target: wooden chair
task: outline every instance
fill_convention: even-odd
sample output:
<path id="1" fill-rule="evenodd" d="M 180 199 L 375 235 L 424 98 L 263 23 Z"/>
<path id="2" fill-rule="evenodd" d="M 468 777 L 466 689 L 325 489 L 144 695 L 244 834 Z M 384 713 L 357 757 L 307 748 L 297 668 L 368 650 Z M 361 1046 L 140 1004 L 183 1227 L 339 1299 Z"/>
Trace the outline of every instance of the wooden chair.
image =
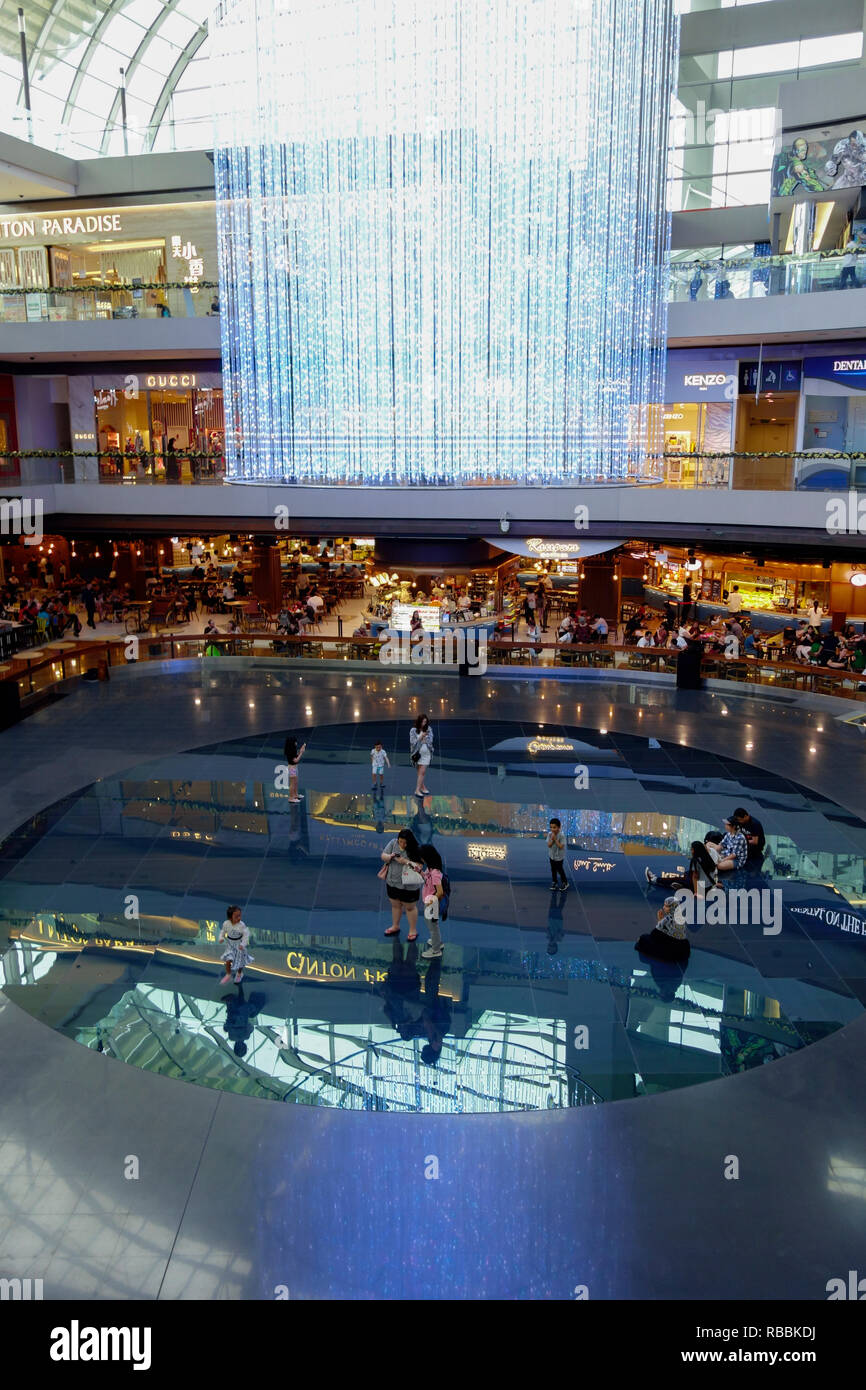
<path id="1" fill-rule="evenodd" d="M 145 622 L 148 627 L 164 628 L 172 625 L 175 619 L 176 604 L 172 598 L 159 597 L 152 601 Z"/>

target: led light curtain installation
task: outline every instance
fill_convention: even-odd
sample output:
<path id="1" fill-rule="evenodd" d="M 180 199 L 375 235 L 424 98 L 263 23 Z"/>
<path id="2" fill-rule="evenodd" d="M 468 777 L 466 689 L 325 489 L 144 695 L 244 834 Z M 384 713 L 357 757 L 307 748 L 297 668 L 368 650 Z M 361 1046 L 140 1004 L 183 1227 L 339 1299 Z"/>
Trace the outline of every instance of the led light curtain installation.
<path id="1" fill-rule="evenodd" d="M 669 229 L 664 196 L 668 119 L 677 40 L 671 0 L 315 0 L 223 0 L 217 35 L 220 93 L 216 146 L 224 379 L 233 428 L 227 432 L 228 475 L 241 480 L 391 484 L 488 482 L 562 483 L 633 476 L 656 448 L 666 321 L 665 268 Z"/>

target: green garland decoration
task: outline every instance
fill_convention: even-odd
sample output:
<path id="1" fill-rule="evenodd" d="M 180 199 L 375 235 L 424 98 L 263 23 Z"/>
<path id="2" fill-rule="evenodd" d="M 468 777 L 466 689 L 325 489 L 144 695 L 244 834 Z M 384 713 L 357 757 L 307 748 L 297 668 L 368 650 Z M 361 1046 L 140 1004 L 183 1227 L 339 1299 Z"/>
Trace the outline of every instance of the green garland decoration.
<path id="1" fill-rule="evenodd" d="M 859 461 L 866 460 L 866 452 L 811 451 L 784 450 L 780 451 L 746 452 L 731 452 L 669 453 L 646 455 L 651 460 L 725 460 L 778 458 L 793 459 Z M 0 458 L 15 459 L 85 458 L 120 459 L 164 458 L 164 455 L 150 451 L 129 454 L 120 449 L 110 450 L 19 450 L 0 451 Z M 196 451 L 183 449 L 177 451 L 177 458 L 206 460 L 222 456 L 223 451 Z"/>
<path id="2" fill-rule="evenodd" d="M 112 292 L 132 293 L 145 290 L 164 291 L 178 289 L 182 290 L 219 289 L 219 283 L 201 280 L 194 283 L 184 282 L 143 282 L 139 284 L 132 284 L 127 282 L 107 284 L 76 285 L 64 287 L 22 287 L 18 286 L 0 287 L 0 297 L 25 296 L 34 294 L 71 295 L 87 293 L 104 294 Z"/>

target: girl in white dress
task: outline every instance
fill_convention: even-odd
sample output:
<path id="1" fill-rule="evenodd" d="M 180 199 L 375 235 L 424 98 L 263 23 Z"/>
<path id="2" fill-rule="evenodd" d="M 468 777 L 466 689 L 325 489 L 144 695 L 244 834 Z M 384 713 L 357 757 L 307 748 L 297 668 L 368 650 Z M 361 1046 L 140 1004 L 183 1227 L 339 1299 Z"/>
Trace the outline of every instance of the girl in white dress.
<path id="1" fill-rule="evenodd" d="M 234 905 L 228 907 L 226 916 L 219 939 L 226 942 L 226 949 L 220 958 L 225 962 L 225 973 L 220 982 L 221 986 L 227 984 L 234 975 L 234 984 L 240 983 L 246 966 L 253 962 L 254 958 L 247 949 L 249 941 L 249 930 L 242 920 L 240 907 Z"/>

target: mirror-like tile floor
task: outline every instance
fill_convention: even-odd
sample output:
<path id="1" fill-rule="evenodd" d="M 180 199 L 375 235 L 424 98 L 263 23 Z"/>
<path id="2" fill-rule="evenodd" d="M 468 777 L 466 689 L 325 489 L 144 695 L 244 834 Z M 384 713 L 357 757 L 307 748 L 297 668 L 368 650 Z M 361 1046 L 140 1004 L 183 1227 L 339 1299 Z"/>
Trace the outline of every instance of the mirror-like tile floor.
<path id="1" fill-rule="evenodd" d="M 278 784 L 284 732 L 227 742 L 155 760 L 57 803 L 23 825 L 0 845 L 0 987 L 34 1017 L 89 1047 L 136 1066 L 209 1087 L 281 1101 L 350 1109 L 462 1113 L 554 1109 L 653 1094 L 760 1066 L 821 1039 L 861 1014 L 866 999 L 865 824 L 840 806 L 777 775 L 701 750 L 598 729 L 466 719 L 441 720 L 424 802 L 413 798 L 405 722 L 357 722 L 309 730 L 298 807 Z M 727 885 L 781 891 L 781 932 L 768 936 L 759 924 L 695 927 L 686 968 L 654 963 L 634 951 L 636 938 L 651 929 L 664 894 L 647 888 L 643 871 L 684 869 L 689 847 L 739 805 L 752 810 L 767 831 L 767 852 L 760 871 L 727 878 Z M 424 923 L 416 944 L 384 938 L 390 916 L 378 857 L 387 840 L 403 826 L 439 849 L 453 887 L 442 961 L 423 960 Z M 255 958 L 240 986 L 221 987 L 218 937 L 228 902 L 241 904 Z M 559 815 L 567 835 L 568 893 L 551 893 L 545 836 L 550 816 Z M 380 739 L 391 759 L 382 794 L 371 791 L 370 750 Z M 587 787 L 574 785 L 578 766 L 588 770 Z"/>

